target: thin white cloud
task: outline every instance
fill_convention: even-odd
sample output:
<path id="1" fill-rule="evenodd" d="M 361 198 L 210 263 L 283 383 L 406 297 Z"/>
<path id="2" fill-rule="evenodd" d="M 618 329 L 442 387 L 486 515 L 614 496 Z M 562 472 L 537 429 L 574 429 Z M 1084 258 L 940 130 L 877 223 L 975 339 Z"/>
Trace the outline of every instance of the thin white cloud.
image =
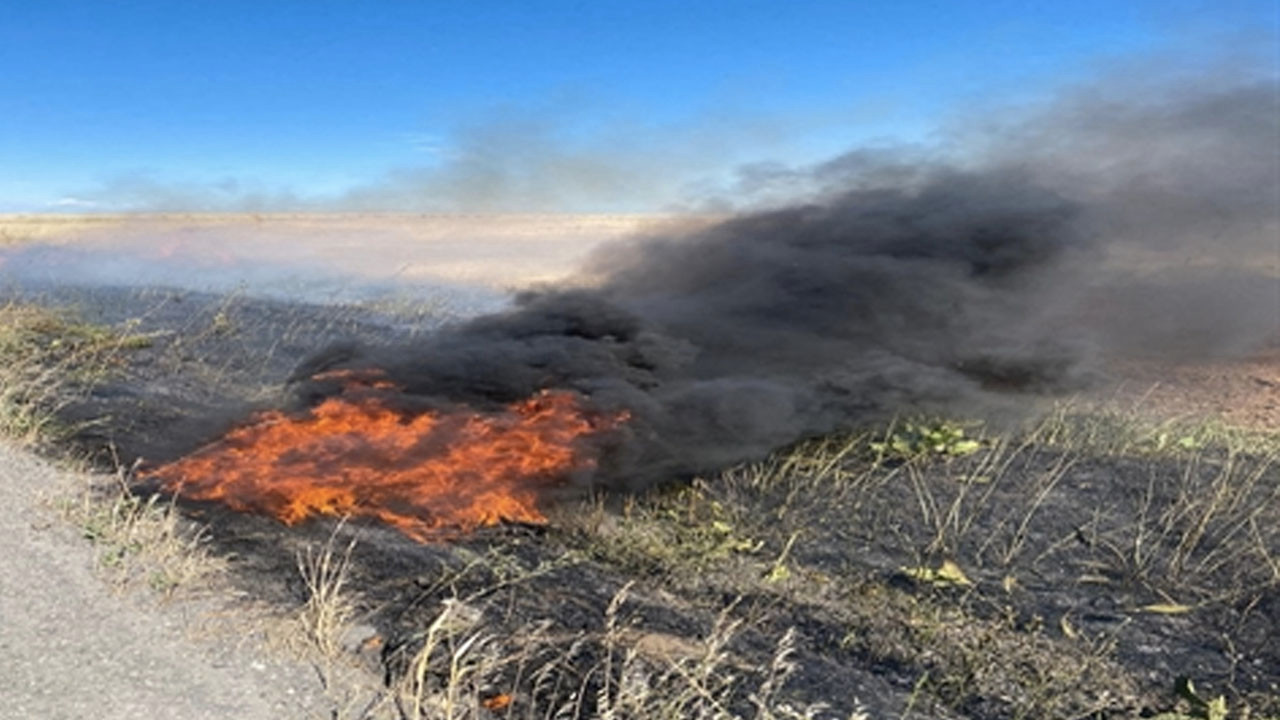
<path id="1" fill-rule="evenodd" d="M 97 208 L 101 206 L 99 202 L 92 200 L 74 197 L 70 196 L 66 196 L 45 204 L 51 208 L 74 209 L 84 209 Z"/>
<path id="2" fill-rule="evenodd" d="M 401 135 L 402 142 L 406 144 L 415 152 L 434 156 L 442 154 L 446 148 L 446 139 L 438 134 L 418 132 L 408 132 Z"/>

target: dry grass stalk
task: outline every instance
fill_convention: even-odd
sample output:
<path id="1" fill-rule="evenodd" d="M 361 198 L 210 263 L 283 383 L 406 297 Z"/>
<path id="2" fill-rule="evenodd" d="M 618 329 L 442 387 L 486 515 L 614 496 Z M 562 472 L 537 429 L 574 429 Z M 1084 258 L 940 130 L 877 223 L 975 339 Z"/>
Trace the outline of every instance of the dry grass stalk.
<path id="1" fill-rule="evenodd" d="M 308 594 L 299 615 L 305 634 L 326 658 L 336 657 L 341 651 L 341 639 L 355 612 L 355 600 L 347 586 L 352 553 L 356 544 L 355 536 L 342 548 L 337 547 L 337 537 L 344 524 L 340 522 L 320 548 L 310 545 L 297 556 L 297 566 Z"/>

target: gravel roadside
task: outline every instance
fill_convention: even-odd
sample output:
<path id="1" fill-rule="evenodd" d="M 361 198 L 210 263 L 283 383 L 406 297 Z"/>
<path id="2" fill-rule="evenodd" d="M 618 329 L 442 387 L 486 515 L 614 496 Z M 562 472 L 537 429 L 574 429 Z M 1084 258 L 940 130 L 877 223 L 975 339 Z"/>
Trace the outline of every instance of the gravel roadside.
<path id="1" fill-rule="evenodd" d="M 93 549 L 58 518 L 44 499 L 75 487 L 78 478 L 11 444 L 0 442 L 0 719 L 186 719 L 235 718 L 239 720 L 322 717 L 325 702 L 317 676 L 310 668 L 270 658 L 222 641 L 191 639 L 187 630 L 199 621 L 200 609 L 178 602 L 161 605 L 151 598 L 115 595 L 93 572 Z"/>

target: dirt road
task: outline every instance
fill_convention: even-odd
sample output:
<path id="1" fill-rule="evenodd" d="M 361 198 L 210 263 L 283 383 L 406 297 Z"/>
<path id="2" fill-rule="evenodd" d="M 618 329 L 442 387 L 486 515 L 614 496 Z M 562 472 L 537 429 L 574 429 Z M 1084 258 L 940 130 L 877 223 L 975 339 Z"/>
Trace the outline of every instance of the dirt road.
<path id="1" fill-rule="evenodd" d="M 0 718 L 16 720 L 56 720 L 63 719 L 144 720 L 234 718 L 239 720 L 319 717 L 323 703 L 316 676 L 307 668 L 259 656 L 243 648 L 199 643 L 186 637 L 194 609 L 176 604 L 161 607 L 149 598 L 115 596 L 93 572 L 93 549 L 57 517 L 44 499 L 75 482 L 75 478 L 19 448 L 0 442 Z"/>

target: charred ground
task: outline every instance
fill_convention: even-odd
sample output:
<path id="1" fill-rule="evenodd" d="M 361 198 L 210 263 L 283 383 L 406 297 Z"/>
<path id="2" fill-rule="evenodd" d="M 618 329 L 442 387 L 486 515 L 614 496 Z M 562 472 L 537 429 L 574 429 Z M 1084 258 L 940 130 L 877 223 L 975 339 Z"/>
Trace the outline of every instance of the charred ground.
<path id="1" fill-rule="evenodd" d="M 433 546 L 415 543 L 388 528 L 320 521 L 293 527 L 209 505 L 181 505 L 186 522 L 206 526 L 211 549 L 230 563 L 232 578 L 249 596 L 288 610 L 315 598 L 298 558 L 326 550 L 344 568 L 349 609 L 340 660 L 362 666 L 397 689 L 418 683 L 391 713 L 413 716 L 412 696 L 436 702 L 454 691 L 475 716 L 534 717 L 559 707 L 586 716 L 612 709 L 692 716 L 826 705 L 816 716 L 1049 717 L 1136 717 L 1177 708 L 1192 717 L 1205 709 L 1176 692 L 1181 677 L 1191 678 L 1203 700 L 1223 695 L 1230 710 L 1264 717 L 1279 711 L 1280 472 L 1274 435 L 1216 424 L 1136 417 L 1096 403 L 1045 413 L 1025 427 L 988 433 L 959 419 L 905 419 L 807 440 L 752 463 L 633 494 L 580 497 L 554 506 L 548 527 L 500 526 Z M 400 343 L 425 324 L 379 308 L 307 306 L 175 291 L 98 288 L 43 296 L 45 304 L 79 305 L 88 320 L 122 328 L 149 341 L 130 344 L 112 374 L 63 414 L 66 421 L 109 418 L 84 427 L 75 441 L 125 465 L 188 450 L 249 409 L 290 396 L 284 379 L 325 338 Z M 484 709 L 507 695 L 507 710 Z"/>

